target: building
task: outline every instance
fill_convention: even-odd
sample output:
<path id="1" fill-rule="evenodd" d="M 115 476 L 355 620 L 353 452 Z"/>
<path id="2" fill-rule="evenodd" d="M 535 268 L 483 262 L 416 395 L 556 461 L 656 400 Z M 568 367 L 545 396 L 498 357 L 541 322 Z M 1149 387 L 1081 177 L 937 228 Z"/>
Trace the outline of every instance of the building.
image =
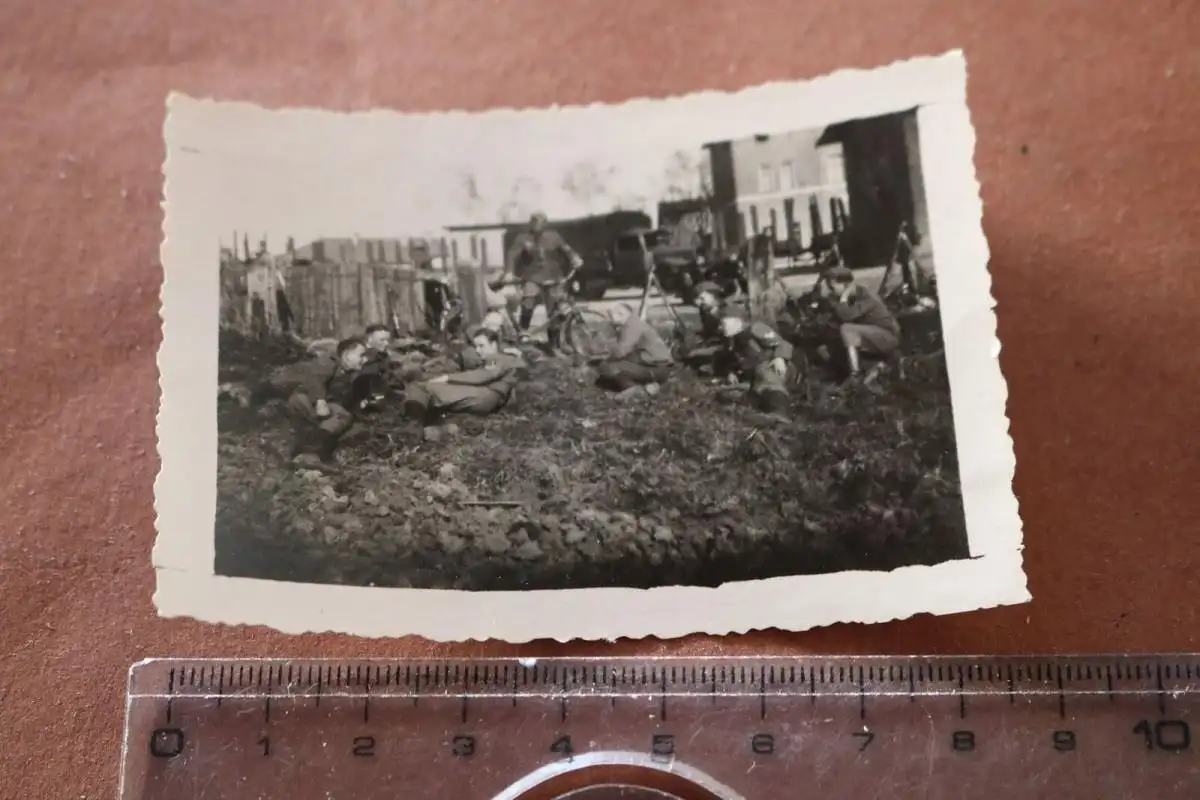
<path id="1" fill-rule="evenodd" d="M 712 170 L 713 205 L 717 234 L 726 244 L 741 244 L 754 235 L 773 233 L 774 240 L 810 248 L 815 237 L 846 225 L 842 248 L 850 264 L 886 264 L 891 254 L 901 222 L 908 222 L 916 231 L 921 244 L 917 253 L 928 255 L 928 224 L 920 162 L 915 110 L 878 117 L 852 120 L 819 129 L 772 134 L 707 144 Z"/>

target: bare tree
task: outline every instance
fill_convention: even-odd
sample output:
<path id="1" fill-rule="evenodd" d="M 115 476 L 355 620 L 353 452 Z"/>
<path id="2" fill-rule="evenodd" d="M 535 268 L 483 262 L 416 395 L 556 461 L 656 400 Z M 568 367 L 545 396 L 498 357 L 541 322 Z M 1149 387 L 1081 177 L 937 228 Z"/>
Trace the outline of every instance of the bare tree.
<path id="1" fill-rule="evenodd" d="M 508 199 L 501 204 L 498 209 L 498 215 L 501 221 L 507 223 L 515 222 L 527 217 L 537 209 L 542 187 L 536 180 L 529 178 L 519 178 L 510 190 Z"/>
<path id="2" fill-rule="evenodd" d="M 590 209 L 603 202 L 609 193 L 608 187 L 617 173 L 617 167 L 599 168 L 594 161 L 584 161 L 576 164 L 567 171 L 562 180 L 560 188 L 582 205 Z"/>
<path id="3" fill-rule="evenodd" d="M 665 172 L 667 183 L 665 200 L 681 200 L 711 197 L 711 170 L 707 159 L 703 156 L 698 157 L 688 150 L 677 150 L 669 157 Z"/>

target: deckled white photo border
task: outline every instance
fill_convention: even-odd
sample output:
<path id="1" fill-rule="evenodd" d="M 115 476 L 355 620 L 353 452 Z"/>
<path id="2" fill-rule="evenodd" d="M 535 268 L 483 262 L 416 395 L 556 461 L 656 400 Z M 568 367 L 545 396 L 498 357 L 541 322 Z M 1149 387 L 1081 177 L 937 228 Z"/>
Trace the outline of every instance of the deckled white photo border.
<path id="1" fill-rule="evenodd" d="M 158 536 L 153 556 L 157 577 L 155 602 L 160 615 L 220 623 L 265 625 L 285 632 L 339 632 L 375 637 L 415 634 L 439 641 L 676 637 L 698 632 L 717 634 L 772 628 L 800 630 L 842 622 L 881 622 L 923 613 L 946 614 L 1029 601 L 1022 564 L 1022 526 L 1011 484 L 1015 463 L 1005 410 L 1007 391 L 1000 369 L 981 201 L 973 163 L 975 138 L 966 101 L 966 62 L 960 50 L 869 70 L 846 70 L 804 82 L 775 83 L 731 93 L 706 92 L 666 99 L 568 108 L 409 115 L 384 110 L 349 114 L 303 109 L 267 110 L 248 104 L 201 101 L 173 93 L 167 100 L 162 312 L 163 338 L 158 360 L 162 398 L 157 427 L 161 468 L 155 487 Z M 271 153 L 278 170 L 301 169 L 331 146 L 345 147 L 378 135 L 382 123 L 410 125 L 414 135 L 471 138 L 485 122 L 492 130 L 587 124 L 587 115 L 621 115 L 633 131 L 720 119 L 724 139 L 812 127 L 917 107 L 925 189 L 937 272 L 971 559 L 883 572 L 850 572 L 738 582 L 715 588 L 596 589 L 494 592 L 373 588 L 276 582 L 214 575 L 217 448 L 218 271 L 214 268 L 217 242 L 229 229 L 214 210 L 237 185 L 221 161 L 235 154 Z M 326 203 L 368 203 L 351 183 L 323 188 Z"/>

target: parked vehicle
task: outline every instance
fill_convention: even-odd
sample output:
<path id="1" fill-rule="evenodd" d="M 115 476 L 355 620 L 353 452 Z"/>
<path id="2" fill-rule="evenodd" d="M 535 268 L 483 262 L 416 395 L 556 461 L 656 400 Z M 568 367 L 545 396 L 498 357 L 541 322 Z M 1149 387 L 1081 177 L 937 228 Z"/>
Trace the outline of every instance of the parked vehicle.
<path id="1" fill-rule="evenodd" d="M 648 269 L 653 264 L 656 277 L 665 292 L 678 296 L 686 303 L 692 303 L 694 286 L 706 280 L 716 282 L 732 294 L 740 284 L 744 290 L 744 264 L 736 253 L 714 255 L 708 251 L 707 242 L 698 236 L 689 241 L 661 228 L 632 228 L 616 236 L 606 251 L 594 251 L 584 255 L 584 264 L 568 288 L 573 295 L 590 300 L 600 299 L 610 289 L 642 289 L 646 284 Z"/>

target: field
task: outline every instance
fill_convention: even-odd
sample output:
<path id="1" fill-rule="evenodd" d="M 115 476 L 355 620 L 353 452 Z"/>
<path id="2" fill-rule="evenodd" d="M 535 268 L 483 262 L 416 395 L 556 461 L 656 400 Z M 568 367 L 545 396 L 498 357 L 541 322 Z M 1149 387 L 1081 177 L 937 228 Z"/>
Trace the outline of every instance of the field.
<path id="1" fill-rule="evenodd" d="M 920 315 L 916 349 L 905 358 L 903 379 L 893 366 L 871 385 L 835 383 L 816 371 L 803 377 L 786 422 L 722 400 L 705 380 L 682 372 L 656 396 L 621 402 L 595 388 L 587 368 L 549 358 L 534 364 L 514 403 L 491 419 L 461 420 L 459 433 L 431 443 L 392 407 L 365 418 L 339 451 L 337 473 L 292 469 L 285 461 L 291 428 L 276 405 L 247 409 L 230 402 L 219 406 L 217 574 L 319 583 L 473 590 L 547 589 L 597 586 L 714 585 L 729 581 L 848 570 L 880 570 L 968 557 L 948 385 L 934 313 Z M 296 356 L 286 345 L 265 346 L 222 333 L 221 381 L 241 380 Z"/>

